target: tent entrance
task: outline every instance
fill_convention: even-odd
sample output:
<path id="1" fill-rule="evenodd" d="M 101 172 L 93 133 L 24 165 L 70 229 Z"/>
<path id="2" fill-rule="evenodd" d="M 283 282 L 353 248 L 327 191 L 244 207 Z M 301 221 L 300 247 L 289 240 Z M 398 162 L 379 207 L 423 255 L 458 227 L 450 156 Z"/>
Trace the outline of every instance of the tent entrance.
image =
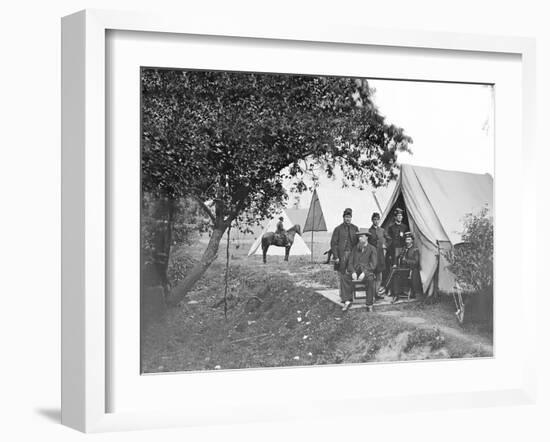
<path id="1" fill-rule="evenodd" d="M 393 223 L 394 217 L 394 213 L 395 209 L 400 208 L 404 210 L 403 215 L 403 222 L 411 229 L 411 225 L 409 221 L 409 214 L 404 200 L 403 193 L 399 192 L 398 196 L 395 202 L 392 206 L 389 212 L 389 216 L 384 221 L 382 226 L 385 230 L 391 224 Z"/>
<path id="2" fill-rule="evenodd" d="M 422 285 L 422 289 L 425 296 L 431 296 L 437 288 L 437 279 L 439 271 L 439 259 L 437 246 L 424 235 L 420 230 L 409 208 L 406 203 L 402 190 L 396 190 L 396 194 L 393 198 L 393 204 L 386 209 L 382 224 L 382 226 L 386 231 L 394 221 L 394 214 L 395 209 L 399 208 L 403 209 L 403 223 L 407 225 L 409 230 L 415 235 L 415 245 L 420 249 L 420 270 Z M 391 266 L 390 262 L 386 261 L 386 269 L 383 276 L 384 280 L 387 280 Z"/>

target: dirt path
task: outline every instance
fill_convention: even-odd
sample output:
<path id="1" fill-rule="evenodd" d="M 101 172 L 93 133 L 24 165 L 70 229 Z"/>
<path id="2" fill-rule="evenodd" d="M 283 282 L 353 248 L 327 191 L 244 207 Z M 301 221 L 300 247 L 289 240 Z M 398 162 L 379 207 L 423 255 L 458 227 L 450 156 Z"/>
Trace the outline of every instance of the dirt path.
<path id="1" fill-rule="evenodd" d="M 452 312 L 447 312 L 446 324 L 441 321 L 441 312 L 429 308 L 412 310 L 403 304 L 398 307 L 393 305 L 391 309 L 376 312 L 382 316 L 391 317 L 403 323 L 411 325 L 424 330 L 432 330 L 436 328 L 450 341 L 458 341 L 476 349 L 475 353 L 483 355 L 493 355 L 493 346 L 490 338 L 471 329 L 465 329 L 458 324 Z M 282 263 L 276 267 L 267 266 L 266 270 L 271 273 L 288 275 L 292 278 L 297 286 L 310 288 L 316 291 L 337 287 L 335 272 L 331 271 L 329 266 L 321 264 L 304 264 L 299 267 Z M 319 283 L 319 274 L 327 275 L 326 283 Z"/>

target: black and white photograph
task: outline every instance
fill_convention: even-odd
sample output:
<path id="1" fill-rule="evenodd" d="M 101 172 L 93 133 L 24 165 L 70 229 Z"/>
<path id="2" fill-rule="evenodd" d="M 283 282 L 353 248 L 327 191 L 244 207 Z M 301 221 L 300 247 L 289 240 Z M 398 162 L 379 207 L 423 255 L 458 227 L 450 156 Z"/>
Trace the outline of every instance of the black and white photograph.
<path id="1" fill-rule="evenodd" d="M 493 357 L 493 173 L 494 161 L 493 88 L 489 85 L 264 73 L 141 68 L 141 373 L 170 372 Z"/>

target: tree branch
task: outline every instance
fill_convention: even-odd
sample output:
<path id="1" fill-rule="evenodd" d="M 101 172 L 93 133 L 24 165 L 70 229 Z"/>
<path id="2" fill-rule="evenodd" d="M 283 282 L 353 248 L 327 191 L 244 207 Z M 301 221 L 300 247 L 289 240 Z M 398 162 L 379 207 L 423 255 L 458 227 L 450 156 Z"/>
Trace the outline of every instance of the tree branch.
<path id="1" fill-rule="evenodd" d="M 202 199 L 195 194 L 191 193 L 190 196 L 195 199 L 196 203 L 197 201 L 201 207 L 206 213 L 212 221 L 213 222 L 217 221 L 215 216 L 211 210 L 202 200 Z"/>
<path id="2" fill-rule="evenodd" d="M 240 212 L 245 209 L 246 204 L 245 200 L 242 200 L 238 202 L 236 207 L 235 210 L 231 211 L 228 215 L 224 220 L 224 223 L 229 226 L 233 221 L 235 219 L 239 216 Z"/>

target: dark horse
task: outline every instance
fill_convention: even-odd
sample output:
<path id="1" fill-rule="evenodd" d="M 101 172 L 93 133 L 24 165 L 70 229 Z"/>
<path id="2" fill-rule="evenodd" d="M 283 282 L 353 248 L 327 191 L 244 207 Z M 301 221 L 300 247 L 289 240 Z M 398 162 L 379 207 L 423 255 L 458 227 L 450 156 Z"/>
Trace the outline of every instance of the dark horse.
<path id="1" fill-rule="evenodd" d="M 294 240 L 296 234 L 301 235 L 301 230 L 300 225 L 296 224 L 285 232 L 288 239 L 286 243 L 282 237 L 274 232 L 267 232 L 262 236 L 261 243 L 263 255 L 263 263 L 266 264 L 266 256 L 268 248 L 271 246 L 285 247 L 285 256 L 284 260 L 288 261 L 290 249 L 292 247 Z"/>

